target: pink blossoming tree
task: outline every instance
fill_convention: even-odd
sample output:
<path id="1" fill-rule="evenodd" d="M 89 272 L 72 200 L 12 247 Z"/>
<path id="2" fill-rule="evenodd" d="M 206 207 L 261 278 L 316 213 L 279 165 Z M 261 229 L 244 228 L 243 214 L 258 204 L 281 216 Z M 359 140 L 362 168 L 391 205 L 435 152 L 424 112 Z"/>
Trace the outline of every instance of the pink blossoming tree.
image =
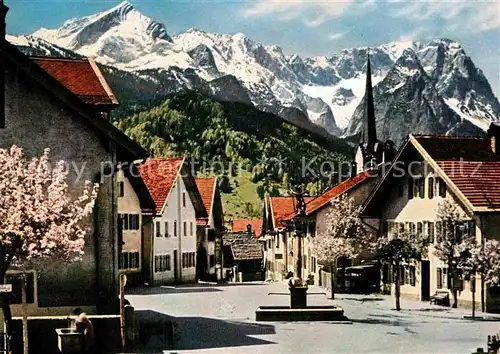
<path id="1" fill-rule="evenodd" d="M 396 310 L 401 311 L 400 299 L 401 295 L 401 284 L 400 280 L 401 276 L 401 266 L 421 259 L 427 253 L 427 239 L 409 230 L 405 229 L 400 225 L 394 225 L 388 229 L 386 233 L 380 236 L 373 245 L 373 250 L 376 259 L 383 263 L 392 265 L 394 270 L 395 286 L 395 296 Z"/>
<path id="2" fill-rule="evenodd" d="M 56 258 L 71 262 L 81 260 L 85 243 L 84 238 L 88 230 L 84 226 L 83 220 L 92 214 L 93 207 L 97 194 L 97 186 L 86 181 L 81 196 L 76 199 L 71 198 L 67 182 L 68 172 L 62 160 L 53 169 L 49 162 L 49 149 L 46 149 L 42 155 L 27 161 L 23 155 L 22 149 L 14 145 L 10 149 L 0 149 L 0 284 L 4 284 L 7 272 L 11 266 L 22 267 L 23 263 L 38 258 L 45 257 Z M 3 295 L 2 306 L 9 341 L 11 334 L 11 320 L 12 316 L 8 297 Z"/>
<path id="3" fill-rule="evenodd" d="M 436 242 L 434 249 L 434 255 L 446 265 L 448 270 L 447 284 L 447 288 L 451 290 L 453 300 L 452 305 L 453 309 L 457 307 L 457 294 L 458 292 L 456 283 L 463 275 L 460 265 L 464 260 L 468 258 L 469 251 L 475 247 L 476 242 L 474 236 L 463 232 L 465 215 L 453 201 L 445 200 L 439 204 L 437 212 L 437 218 L 441 226 L 438 232 Z"/>
<path id="4" fill-rule="evenodd" d="M 483 244 L 479 243 L 475 243 L 462 252 L 463 256 L 459 263 L 459 266 L 465 279 L 470 281 L 472 297 L 472 317 L 475 318 L 475 298 L 476 286 L 475 288 L 476 275 L 479 274 L 484 283 L 492 285 L 498 285 L 500 282 L 500 241 L 493 239 L 487 239 Z M 482 298 L 482 306 L 484 310 L 483 296 Z"/>
<path id="5" fill-rule="evenodd" d="M 362 222 L 359 216 L 361 211 L 359 206 L 356 206 L 352 198 L 342 196 L 331 201 L 331 206 L 326 216 L 326 229 L 313 238 L 313 249 L 317 258 L 321 264 L 329 266 L 331 274 L 332 285 L 332 298 L 334 298 L 335 284 L 334 280 L 335 276 L 337 260 L 342 257 L 349 258 L 353 258 L 359 255 L 364 245 L 370 242 L 371 233 L 367 225 Z"/>

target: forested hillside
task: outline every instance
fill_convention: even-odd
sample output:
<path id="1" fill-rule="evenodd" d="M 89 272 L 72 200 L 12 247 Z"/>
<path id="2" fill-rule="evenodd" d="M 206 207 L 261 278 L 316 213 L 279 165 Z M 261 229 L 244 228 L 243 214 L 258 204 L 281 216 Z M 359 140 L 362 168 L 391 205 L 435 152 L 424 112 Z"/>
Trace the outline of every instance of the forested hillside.
<path id="1" fill-rule="evenodd" d="M 173 94 L 157 106 L 118 121 L 118 127 L 144 147 L 155 157 L 185 156 L 192 162 L 197 173 L 201 175 L 218 175 L 228 216 L 241 217 L 260 216 L 260 200 L 267 191 L 273 195 L 286 195 L 291 181 L 301 180 L 307 183 L 309 194 L 317 194 L 336 180 L 335 169 L 339 162 L 347 161 L 352 154 L 351 148 L 339 139 L 326 139 L 296 127 L 277 116 L 259 111 L 252 107 L 238 103 L 218 102 L 192 91 Z M 306 173 L 302 173 L 303 166 L 308 166 Z M 318 174 L 323 166 L 323 176 Z"/>

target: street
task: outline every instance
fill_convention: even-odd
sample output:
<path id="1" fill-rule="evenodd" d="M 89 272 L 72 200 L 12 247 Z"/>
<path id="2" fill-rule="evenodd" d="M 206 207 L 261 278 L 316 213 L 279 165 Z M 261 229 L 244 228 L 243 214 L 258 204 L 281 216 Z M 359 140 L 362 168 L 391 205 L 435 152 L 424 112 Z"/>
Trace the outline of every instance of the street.
<path id="1" fill-rule="evenodd" d="M 402 311 L 394 311 L 394 300 L 393 296 L 337 294 L 335 300 L 329 300 L 325 294 L 308 295 L 308 305 L 333 305 L 344 307 L 345 315 L 353 322 L 349 324 L 337 324 L 325 322 L 267 323 L 255 323 L 255 309 L 262 305 L 289 305 L 289 297 L 285 295 L 268 295 L 268 293 L 287 293 L 288 289 L 284 283 L 246 283 L 222 285 L 199 284 L 180 286 L 169 286 L 150 288 L 131 289 L 127 298 L 139 313 L 147 313 L 154 318 L 173 318 L 174 344 L 165 353 L 322 353 L 471 353 L 478 347 L 486 348 L 486 336 L 500 331 L 500 323 L 495 316 L 481 313 L 490 321 L 473 321 L 462 319 L 471 313 L 466 309 L 453 309 L 402 299 Z M 323 288 L 312 286 L 307 293 L 326 293 Z"/>

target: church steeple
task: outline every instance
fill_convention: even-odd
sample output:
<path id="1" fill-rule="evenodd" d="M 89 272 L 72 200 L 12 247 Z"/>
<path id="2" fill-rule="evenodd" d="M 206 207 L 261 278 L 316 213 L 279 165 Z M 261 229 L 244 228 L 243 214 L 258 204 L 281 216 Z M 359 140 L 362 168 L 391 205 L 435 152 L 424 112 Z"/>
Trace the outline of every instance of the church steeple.
<path id="1" fill-rule="evenodd" d="M 375 114 L 372 83 L 371 76 L 371 65 L 370 60 L 369 53 L 367 53 L 367 64 L 366 79 L 365 102 L 365 118 L 361 143 L 366 146 L 366 148 L 372 152 L 377 141 Z"/>

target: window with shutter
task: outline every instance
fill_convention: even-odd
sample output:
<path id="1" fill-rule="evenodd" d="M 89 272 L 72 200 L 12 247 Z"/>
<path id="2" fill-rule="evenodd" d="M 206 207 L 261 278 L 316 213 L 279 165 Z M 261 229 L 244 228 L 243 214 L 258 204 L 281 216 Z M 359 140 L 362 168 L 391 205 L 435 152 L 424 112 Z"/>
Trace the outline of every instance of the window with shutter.
<path id="1" fill-rule="evenodd" d="M 423 233 L 423 224 L 422 222 L 418 222 L 417 225 L 417 236 L 421 237 L 424 236 Z"/>
<path id="2" fill-rule="evenodd" d="M 437 268 L 436 270 L 437 272 L 436 276 L 437 282 L 437 289 L 442 289 L 443 285 L 442 280 L 442 270 L 441 268 Z"/>
<path id="3" fill-rule="evenodd" d="M 125 182 L 122 181 L 118 182 L 118 197 L 124 197 L 124 183 Z"/>
<path id="4" fill-rule="evenodd" d="M 422 199 L 426 198 L 425 197 L 425 180 L 424 178 L 420 178 L 418 181 L 419 197 Z"/>
<path id="5" fill-rule="evenodd" d="M 439 178 L 439 196 L 443 198 L 447 197 L 446 196 L 446 185 L 443 179 Z"/>
<path id="6" fill-rule="evenodd" d="M 441 221 L 437 221 L 436 224 L 436 241 L 437 243 L 441 243 L 442 239 L 442 231 L 443 233 L 442 227 L 442 223 Z"/>
<path id="7" fill-rule="evenodd" d="M 408 180 L 408 199 L 412 199 L 414 196 L 414 191 L 413 180 L 414 179 L 410 178 Z"/>
<path id="8" fill-rule="evenodd" d="M 434 195 L 434 179 L 433 177 L 429 177 L 428 182 L 428 197 L 429 199 L 433 199 Z"/>
<path id="9" fill-rule="evenodd" d="M 161 237 L 160 222 L 158 222 L 160 221 L 156 222 L 156 237 Z"/>
<path id="10" fill-rule="evenodd" d="M 434 224 L 433 222 L 429 222 L 428 225 L 428 240 L 430 244 L 433 244 L 435 240 L 434 239 Z"/>
<path id="11" fill-rule="evenodd" d="M 177 221 L 174 221 L 174 237 L 178 236 L 177 235 Z"/>

